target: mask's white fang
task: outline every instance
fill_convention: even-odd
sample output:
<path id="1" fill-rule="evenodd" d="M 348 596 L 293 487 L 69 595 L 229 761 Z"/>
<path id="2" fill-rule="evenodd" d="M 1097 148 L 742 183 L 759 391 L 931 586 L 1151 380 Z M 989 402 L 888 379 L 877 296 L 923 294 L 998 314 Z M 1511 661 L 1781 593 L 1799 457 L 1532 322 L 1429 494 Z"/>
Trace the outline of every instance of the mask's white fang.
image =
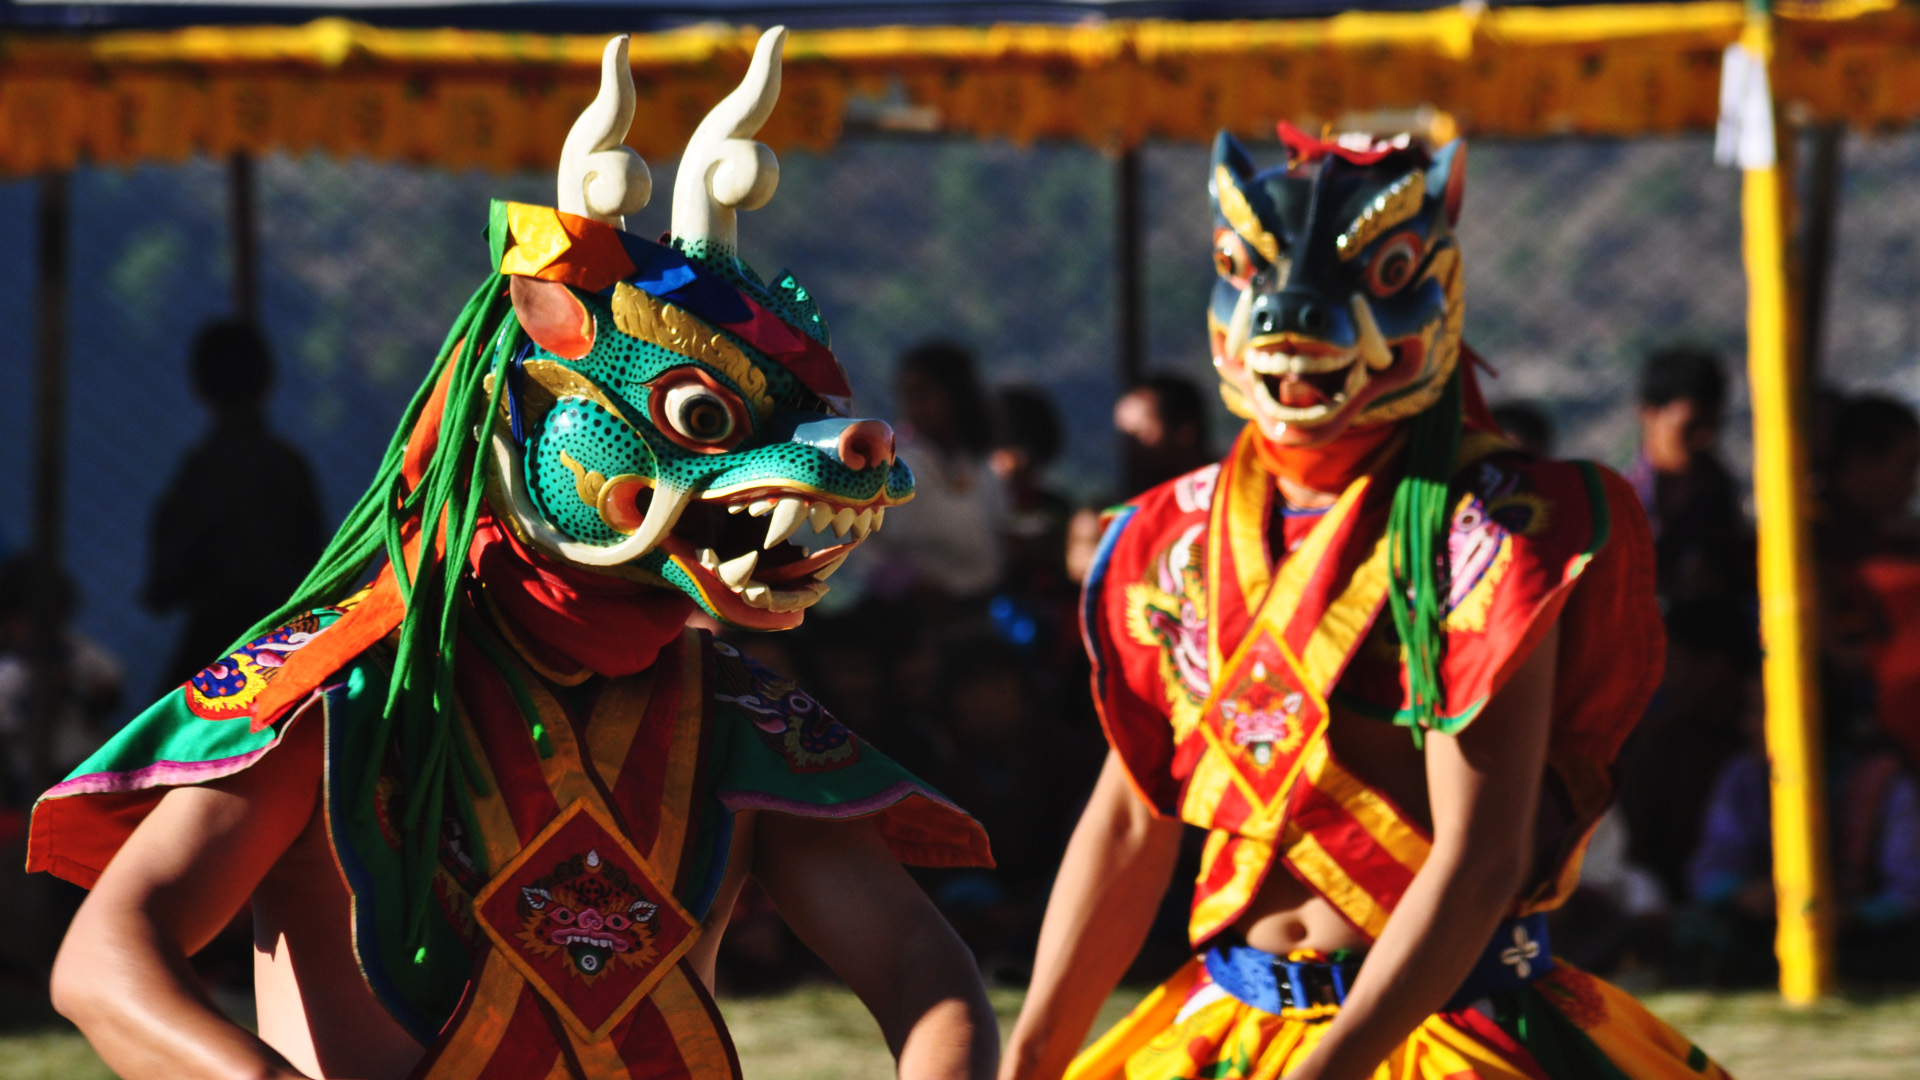
<path id="1" fill-rule="evenodd" d="M 629 38 L 625 34 L 610 40 L 603 54 L 600 91 L 572 126 L 564 142 L 558 173 L 557 207 L 560 211 L 588 217 L 617 228 L 624 228 L 624 215 L 642 210 L 651 197 L 652 183 L 648 167 L 636 152 L 622 144 L 634 119 L 636 96 L 628 54 Z"/>
<path id="2" fill-rule="evenodd" d="M 778 97 L 781 81 L 781 52 L 786 34 L 785 27 L 774 27 L 761 36 L 743 82 L 705 117 L 692 136 L 679 164 L 674 188 L 671 232 L 677 239 L 710 254 L 731 254 L 737 251 L 737 210 L 756 210 L 771 198 L 778 184 L 779 164 L 770 148 L 751 140 L 771 114 Z"/>

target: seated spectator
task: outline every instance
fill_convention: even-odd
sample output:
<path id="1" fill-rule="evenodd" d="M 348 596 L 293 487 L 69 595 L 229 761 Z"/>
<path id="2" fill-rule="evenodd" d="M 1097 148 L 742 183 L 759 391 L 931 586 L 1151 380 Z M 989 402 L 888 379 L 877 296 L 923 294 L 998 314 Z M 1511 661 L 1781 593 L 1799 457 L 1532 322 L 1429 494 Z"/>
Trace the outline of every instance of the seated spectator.
<path id="1" fill-rule="evenodd" d="M 1664 959 L 1671 907 L 1668 892 L 1654 873 L 1630 859 L 1631 839 L 1625 814 L 1616 804 L 1597 823 L 1581 865 L 1579 885 L 1565 905 L 1548 914 L 1554 953 L 1595 974 L 1610 975 L 1654 966 Z"/>
<path id="2" fill-rule="evenodd" d="M 203 326 L 192 345 L 191 374 L 194 391 L 212 415 L 208 434 L 188 452 L 153 513 L 148 569 L 141 602 L 156 613 L 185 609 L 186 623 L 162 674 L 161 691 L 176 687 L 219 657 L 246 630 L 286 601 L 315 563 L 325 543 L 317 486 L 304 455 L 268 428 L 264 409 L 273 384 L 273 364 L 264 338 L 251 323 L 225 320 Z"/>
<path id="3" fill-rule="evenodd" d="M 1066 785 L 1056 764 L 1063 733 L 1052 710 L 1041 707 L 1033 674 L 1020 651 L 1000 639 L 978 638 L 956 643 L 941 656 L 937 694 L 941 760 L 932 777 L 940 790 L 975 816 L 994 839 L 995 868 L 929 875 L 930 892 L 963 937 L 988 963 L 1024 965 L 1035 943 L 1045 894 L 1077 808 L 1060 800 Z"/>
<path id="4" fill-rule="evenodd" d="M 1517 401 L 1494 406 L 1490 410 L 1493 420 L 1510 439 L 1524 450 L 1540 458 L 1552 457 L 1554 439 L 1554 425 L 1551 417 L 1543 407 L 1533 402 Z"/>
<path id="5" fill-rule="evenodd" d="M 1906 404 L 1871 394 L 1842 401 L 1837 408 L 1814 532 L 1822 615 L 1820 636 L 1824 710 L 1828 724 L 1859 738 L 1878 726 L 1906 747 L 1910 762 L 1920 759 L 1920 630 L 1920 611 L 1913 606 L 1920 580 L 1920 551 L 1907 510 L 1920 483 L 1920 421 Z"/>
<path id="6" fill-rule="evenodd" d="M 1205 397 L 1192 381 L 1172 374 L 1150 377 L 1121 397 L 1114 407 L 1114 427 L 1123 437 L 1124 498 L 1130 498 L 1154 486 L 1217 460 L 1210 445 L 1208 412 Z"/>
<path id="7" fill-rule="evenodd" d="M 1828 800 L 1838 917 L 1840 970 L 1844 977 L 1869 980 L 1920 977 L 1920 783 L 1899 757 L 1869 743 L 1858 749 L 1829 732 Z M 1694 965 L 1696 973 L 1709 982 L 1764 982 L 1773 978 L 1772 937 L 1776 915 L 1773 883 L 1769 769 L 1762 730 L 1763 709 L 1756 680 L 1748 689 L 1748 745 L 1725 765 L 1714 782 L 1703 822 L 1701 843 L 1688 865 L 1689 893 L 1694 905 L 1680 927 L 1677 944 Z"/>
<path id="8" fill-rule="evenodd" d="M 1065 582 L 1066 525 L 1074 509 L 1068 500 L 1045 485 L 1044 472 L 1060 452 L 1062 437 L 1060 418 L 1051 401 L 1039 391 L 1016 387 L 1001 390 L 994 400 L 994 448 L 988 462 L 1007 493 L 1009 506 L 1005 526 L 1007 557 L 1006 586 L 1022 596 L 1049 595 L 1061 590 Z"/>
<path id="9" fill-rule="evenodd" d="M 1916 491 L 1920 491 L 1920 419 L 1908 405 L 1881 395 L 1864 395 L 1844 400 L 1837 408 L 1820 497 L 1820 517 L 1815 536 L 1826 556 L 1848 562 L 1888 551 L 1904 555 L 1919 555 L 1910 529 L 1903 529 Z"/>
<path id="10" fill-rule="evenodd" d="M 34 775 L 33 749 L 35 593 L 44 576 L 37 557 L 20 554 L 0 564 L 0 812 L 25 810 L 48 778 Z M 70 626 L 77 599 L 72 578 L 57 570 L 51 581 L 54 616 L 61 631 L 56 661 L 57 711 L 48 749 L 54 779 L 64 776 L 100 746 L 111 731 L 109 720 L 121 698 L 123 675 L 119 662 L 105 649 Z"/>
<path id="11" fill-rule="evenodd" d="M 1632 862 L 1648 868 L 1670 896 L 1685 895 L 1686 860 L 1694 850 L 1707 794 L 1702 779 L 1713 776 L 1744 743 L 1741 729 L 1744 686 L 1759 671 L 1760 655 L 1755 610 L 1741 598 L 1723 596 L 1690 600 L 1676 605 L 1667 616 L 1668 647 L 1666 671 L 1659 692 L 1621 750 L 1619 808 L 1624 816 Z"/>
<path id="12" fill-rule="evenodd" d="M 1629 474 L 1646 509 L 1655 539 L 1657 590 L 1664 605 L 1699 596 L 1752 591 L 1754 574 L 1737 487 L 1715 452 L 1723 421 L 1727 383 L 1717 354 L 1694 347 L 1672 347 L 1651 353 L 1643 366 L 1639 390 L 1640 451 Z"/>
<path id="13" fill-rule="evenodd" d="M 913 597 L 934 602 L 983 599 L 1001 579 L 1004 565 L 1001 536 L 1007 511 L 1004 489 L 987 464 L 992 432 L 986 396 L 977 379 L 973 354 L 950 343 L 928 343 L 907 351 L 897 366 L 895 390 L 901 419 L 897 452 L 914 470 L 916 495 L 912 503 L 888 514 L 884 527 L 870 538 L 869 587 L 885 598 Z"/>

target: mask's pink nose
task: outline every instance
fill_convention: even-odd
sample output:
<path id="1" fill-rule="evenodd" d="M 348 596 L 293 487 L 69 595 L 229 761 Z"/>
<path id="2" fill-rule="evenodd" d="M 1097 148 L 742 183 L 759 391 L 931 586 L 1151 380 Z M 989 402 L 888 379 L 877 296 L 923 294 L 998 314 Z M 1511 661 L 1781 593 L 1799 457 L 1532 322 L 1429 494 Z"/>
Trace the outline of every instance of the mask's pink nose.
<path id="1" fill-rule="evenodd" d="M 890 465 L 895 461 L 894 434 L 889 424 L 876 420 L 860 420 L 847 427 L 841 434 L 838 445 L 838 456 L 848 468 L 859 471 L 883 464 Z"/>

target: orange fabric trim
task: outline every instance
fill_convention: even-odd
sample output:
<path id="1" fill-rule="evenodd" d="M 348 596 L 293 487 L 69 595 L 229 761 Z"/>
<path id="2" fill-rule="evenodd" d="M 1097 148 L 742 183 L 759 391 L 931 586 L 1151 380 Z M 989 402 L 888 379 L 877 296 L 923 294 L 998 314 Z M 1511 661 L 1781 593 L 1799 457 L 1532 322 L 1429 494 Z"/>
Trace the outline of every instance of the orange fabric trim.
<path id="1" fill-rule="evenodd" d="M 675 1048 L 692 1080 L 715 1080 L 738 1075 L 737 1063 L 732 1052 L 731 1040 L 704 989 L 688 972 L 684 965 L 672 970 L 655 989 L 653 999 L 673 1037 Z"/>
<path id="2" fill-rule="evenodd" d="M 364 598 L 306 647 L 289 655 L 277 678 L 263 690 L 255 705 L 252 724 L 255 731 L 271 724 L 284 710 L 316 689 L 328 677 L 400 625 L 406 610 L 392 565 L 383 566 Z M 448 360 L 408 439 L 402 465 L 402 475 L 410 489 L 418 485 L 436 448 L 453 368 Z M 403 528 L 403 557 L 410 566 L 419 565 L 419 523 L 411 522 Z M 463 339 L 454 345 L 452 355 L 462 347 Z M 444 548 L 444 525 L 439 544 Z"/>
<path id="3" fill-rule="evenodd" d="M 1343 491 L 1357 479 L 1378 472 L 1391 454 L 1400 448 L 1396 438 L 1405 428 L 1396 422 L 1351 430 L 1323 447 L 1295 447 L 1279 444 L 1255 434 L 1251 440 L 1257 457 L 1266 473 L 1302 485 L 1314 491 L 1328 493 Z M 1254 432 L 1254 425 L 1248 425 L 1247 431 Z"/>
<path id="4" fill-rule="evenodd" d="M 502 274 L 527 276 L 561 283 L 597 293 L 634 273 L 635 267 L 614 229 L 607 224 L 550 208 L 510 202 L 507 207 L 510 232 L 515 244 L 504 253 L 500 269 Z"/>
<path id="5" fill-rule="evenodd" d="M 409 437 L 402 461 L 402 475 L 410 489 L 417 486 L 424 476 L 425 470 L 438 446 L 439 435 L 454 366 L 452 359 L 464 345 L 463 337 L 453 347 L 444 360 L 443 370 Z"/>
<path id="6" fill-rule="evenodd" d="M 461 1011 L 442 1033 L 428 1069 L 416 1075 L 419 1080 L 467 1080 L 479 1076 L 505 1036 L 526 986 L 525 982 L 501 954 L 492 951 L 480 963 L 480 970 L 469 986 L 468 997 Z"/>
<path id="7" fill-rule="evenodd" d="M 687 832 L 694 819 L 693 801 L 698 780 L 697 770 L 707 737 L 707 727 L 699 721 L 707 705 L 703 689 L 706 684 L 702 664 L 708 654 L 699 638 L 699 632 L 690 628 L 685 633 L 680 655 L 683 668 L 680 685 L 684 688 L 678 720 L 668 754 L 669 759 L 661 799 L 666 808 L 686 807 L 684 812 L 663 814 L 648 858 L 667 881 L 676 881 L 686 845 Z M 671 1010 L 667 1017 L 672 1024 Z"/>
<path id="8" fill-rule="evenodd" d="M 923 795 L 913 794 L 880 812 L 878 828 L 890 851 L 904 864 L 934 869 L 968 867 L 992 868 L 996 865 L 984 830 L 970 818 Z"/>
<path id="9" fill-rule="evenodd" d="M 383 567 L 367 595 L 304 648 L 289 655 L 278 677 L 263 690 L 256 702 L 251 723 L 255 731 L 271 725 L 284 711 L 313 692 L 328 678 L 398 626 L 406 612 L 391 565 Z M 411 559 L 418 553 L 417 534 L 407 542 L 406 556 Z"/>

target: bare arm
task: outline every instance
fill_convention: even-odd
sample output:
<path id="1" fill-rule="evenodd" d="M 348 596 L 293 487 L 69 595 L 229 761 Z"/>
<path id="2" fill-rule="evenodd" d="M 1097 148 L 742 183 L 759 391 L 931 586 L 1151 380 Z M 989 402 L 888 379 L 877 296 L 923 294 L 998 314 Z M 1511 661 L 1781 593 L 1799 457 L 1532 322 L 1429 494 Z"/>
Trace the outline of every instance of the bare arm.
<path id="1" fill-rule="evenodd" d="M 986 1080 L 994 1074 L 999 1032 L 971 953 L 889 851 L 871 820 L 833 822 L 763 812 L 755 820 L 754 873 L 798 937 L 844 979 L 877 1020 L 904 1080 Z"/>
<path id="2" fill-rule="evenodd" d="M 1100 1008 L 1139 951 L 1173 874 L 1183 827 L 1178 820 L 1159 818 L 1133 791 L 1117 754 L 1110 752 L 1092 796 L 1070 840 L 1045 915 L 1028 995 L 1013 1031 L 1002 1070 L 1003 1080 L 1050 1080 L 1061 1075 L 1080 1048 Z"/>
<path id="3" fill-rule="evenodd" d="M 239 911 L 269 869 L 299 835 L 314 811 L 320 780 L 320 723 L 310 719 L 295 724 L 282 745 L 243 773 L 202 786 L 181 788 L 168 792 L 113 859 L 75 917 L 57 957 L 51 984 L 55 1008 L 78 1025 L 105 1062 L 120 1076 L 250 1080 L 301 1076 L 278 1053 L 252 1034 L 233 1024 L 213 1006 L 188 965 L 188 957 L 203 947 Z"/>
<path id="4" fill-rule="evenodd" d="M 1456 737 L 1429 733 L 1425 758 L 1434 828 L 1434 847 L 1367 956 L 1349 998 L 1319 1044 L 1285 1080 L 1355 1080 L 1372 1075 L 1398 1044 L 1458 989 L 1521 887 L 1532 848 L 1532 829 L 1546 753 L 1559 633 L 1552 627 L 1483 714 Z"/>

